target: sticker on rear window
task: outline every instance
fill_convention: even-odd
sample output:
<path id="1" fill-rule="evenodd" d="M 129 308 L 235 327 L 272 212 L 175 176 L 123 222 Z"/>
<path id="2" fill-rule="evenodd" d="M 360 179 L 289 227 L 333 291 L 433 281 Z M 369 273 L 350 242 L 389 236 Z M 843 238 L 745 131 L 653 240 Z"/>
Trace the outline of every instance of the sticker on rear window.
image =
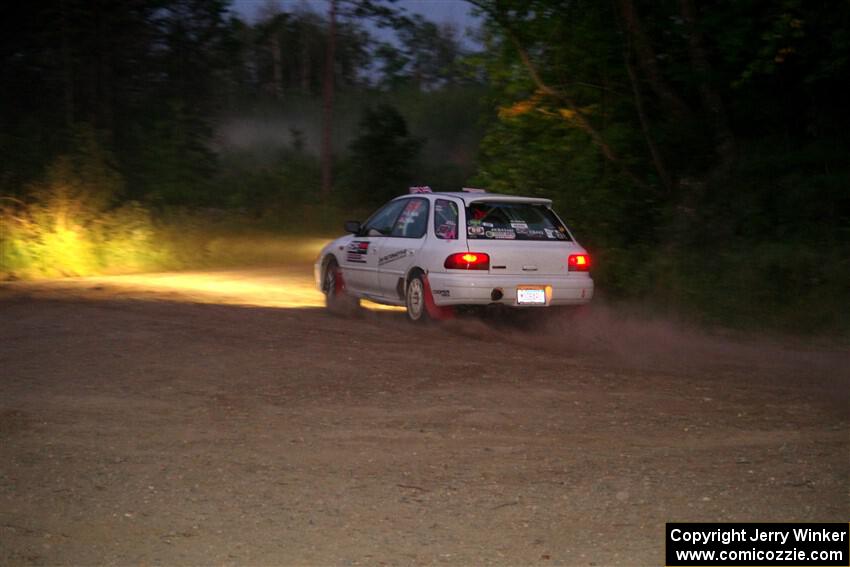
<path id="1" fill-rule="evenodd" d="M 476 230 L 466 232 L 469 239 L 485 238 L 492 239 L 535 241 L 570 240 L 569 234 L 552 210 L 545 203 L 504 201 L 495 200 L 491 201 L 476 201 L 469 204 L 466 210 L 467 227 L 484 227 L 485 233 Z"/>
<path id="2" fill-rule="evenodd" d="M 501 228 L 494 228 L 486 230 L 485 235 L 487 238 L 498 239 L 516 239 L 516 233 L 513 229 Z"/>
<path id="3" fill-rule="evenodd" d="M 434 206 L 434 227 L 435 235 L 440 239 L 458 239 L 458 208 L 456 203 L 442 199 L 436 199 Z"/>
<path id="4" fill-rule="evenodd" d="M 451 221 L 446 221 L 446 222 L 438 226 L 435 232 L 438 238 L 445 239 L 457 239 L 457 227 L 455 222 Z"/>

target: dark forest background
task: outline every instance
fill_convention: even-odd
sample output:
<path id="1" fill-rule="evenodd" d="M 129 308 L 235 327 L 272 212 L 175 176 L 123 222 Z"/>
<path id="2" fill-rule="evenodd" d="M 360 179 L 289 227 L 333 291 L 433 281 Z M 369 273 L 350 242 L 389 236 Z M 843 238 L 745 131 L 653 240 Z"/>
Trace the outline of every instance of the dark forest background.
<path id="1" fill-rule="evenodd" d="M 268 3 L 253 24 L 239 17 L 225 0 L 44 1 L 4 3 L 0 17 L 0 272 L 8 277 L 35 277 L 194 266 L 213 261 L 224 236 L 251 233 L 332 235 L 343 217 L 356 218 L 415 183 L 450 191 L 469 184 L 501 192 L 547 196 L 595 257 L 595 280 L 608 298 L 646 301 L 656 309 L 711 323 L 802 332 L 847 332 L 850 316 L 850 1 L 800 0 L 474 0 L 482 25 L 474 42 L 463 41 L 464 31 L 403 12 L 391 1 L 351 0 L 280 7 Z"/>

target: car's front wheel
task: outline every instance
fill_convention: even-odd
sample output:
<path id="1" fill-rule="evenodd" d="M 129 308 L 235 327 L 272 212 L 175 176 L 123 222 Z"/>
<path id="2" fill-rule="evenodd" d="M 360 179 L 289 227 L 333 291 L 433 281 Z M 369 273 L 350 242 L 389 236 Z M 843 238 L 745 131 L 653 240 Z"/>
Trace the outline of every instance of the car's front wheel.
<path id="1" fill-rule="evenodd" d="M 325 267 L 324 278 L 322 287 L 325 295 L 325 301 L 326 307 L 332 314 L 348 316 L 355 314 L 359 309 L 359 299 L 353 297 L 346 292 L 344 282 L 340 268 L 336 260 L 331 258 Z"/>

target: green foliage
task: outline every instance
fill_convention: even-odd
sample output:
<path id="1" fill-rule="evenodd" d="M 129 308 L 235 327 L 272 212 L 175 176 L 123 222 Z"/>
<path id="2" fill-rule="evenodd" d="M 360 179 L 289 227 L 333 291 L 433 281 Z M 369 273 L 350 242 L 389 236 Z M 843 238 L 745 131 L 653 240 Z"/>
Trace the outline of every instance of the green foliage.
<path id="1" fill-rule="evenodd" d="M 379 45 L 375 52 L 376 58 L 381 61 L 381 83 L 384 87 L 395 88 L 412 85 L 421 90 L 432 91 L 461 80 L 460 62 L 463 51 L 460 46 L 457 29 L 449 24 L 438 25 L 418 15 L 402 18 L 396 28 L 400 48 L 383 42 Z"/>
<path id="2" fill-rule="evenodd" d="M 387 104 L 380 104 L 375 107 L 366 108 L 360 123 L 359 135 L 349 146 L 351 158 L 347 177 L 353 192 L 365 202 L 379 204 L 397 195 L 416 181 L 413 177 L 413 168 L 418 154 L 422 146 L 422 140 L 411 137 L 408 131 L 406 121 L 395 108 Z"/>
<path id="3" fill-rule="evenodd" d="M 234 152 L 227 155 L 223 164 L 224 173 L 216 183 L 224 189 L 222 193 L 228 197 L 223 206 L 233 207 L 253 213 L 257 216 L 275 214 L 283 209 L 294 209 L 313 200 L 315 188 L 320 182 L 320 173 L 318 160 L 303 153 L 282 152 L 272 160 L 257 160 L 255 154 L 243 152 Z"/>
<path id="4" fill-rule="evenodd" d="M 258 220 L 250 216 L 222 215 L 222 211 L 197 212 L 171 208 L 153 218 L 150 211 L 135 202 L 97 213 L 84 211 L 79 202 L 55 199 L 48 204 L 37 202 L 27 204 L 4 197 L 0 209 L 0 278 L 29 279 L 236 266 L 275 265 L 312 262 L 321 247 L 332 236 L 337 236 L 345 218 L 354 217 L 364 218 L 365 211 L 353 211 L 330 207 L 299 207 L 289 210 L 286 215 Z"/>
<path id="5" fill-rule="evenodd" d="M 193 205 L 208 206 L 217 204 L 217 195 L 212 191 L 214 174 L 217 168 L 217 157 L 206 142 L 210 136 L 209 128 L 204 119 L 189 112 L 181 102 L 174 101 L 158 110 L 158 118 L 144 127 L 138 127 L 127 136 L 127 144 L 136 149 L 125 157 L 125 166 L 128 172 L 128 185 L 132 196 L 159 205 Z"/>
<path id="6" fill-rule="evenodd" d="M 78 136 L 79 144 L 77 153 L 58 158 L 50 168 L 45 180 L 31 188 L 29 202 L 7 197 L 0 202 L 0 272 L 15 277 L 40 277 L 86 275 L 114 270 L 139 270 L 162 264 L 162 254 L 155 246 L 155 230 L 148 211 L 136 203 L 128 202 L 116 207 L 112 205 L 120 194 L 123 184 L 120 174 L 114 168 L 111 157 L 98 143 L 93 131 L 84 128 Z"/>
<path id="7" fill-rule="evenodd" d="M 713 325 L 733 326 L 764 331 L 777 329 L 792 333 L 850 333 L 847 318 L 842 316 L 850 290 L 850 264 L 847 260 L 849 248 L 823 249 L 804 242 L 758 242 L 742 241 L 733 249 L 689 248 L 672 255 L 657 252 L 648 262 L 653 278 L 646 284 L 657 294 L 655 303 L 671 309 L 685 310 L 691 318 Z"/>
<path id="8" fill-rule="evenodd" d="M 500 192 L 550 197 L 555 200 L 556 208 L 585 244 L 595 251 L 632 248 L 656 241 L 657 192 L 635 184 L 604 157 L 585 129 L 580 127 L 575 112 L 558 99 L 542 96 L 530 79 L 528 71 L 519 61 L 515 45 L 502 35 L 503 31 L 496 22 L 491 22 L 489 41 L 494 55 L 484 61 L 495 84 L 491 94 L 497 112 L 481 145 L 478 172 L 471 183 Z M 535 54 L 537 67 L 552 81 L 567 90 L 584 116 L 622 159 L 633 167 L 645 171 L 642 146 L 629 98 L 619 86 L 625 80 L 624 71 L 616 65 L 619 55 L 616 35 L 608 30 L 608 22 L 614 17 L 608 5 L 579 2 L 556 6 L 552 3 L 538 2 L 531 5 L 517 5 L 509 14 L 513 33 Z M 564 37 L 562 41 L 536 42 L 535 37 Z M 570 83 L 562 86 L 559 76 L 570 76 Z"/>
<path id="9" fill-rule="evenodd" d="M 481 117 L 489 110 L 487 104 L 487 90 L 483 85 L 469 84 L 455 84 L 427 92 L 408 86 L 383 95 L 405 117 L 413 136 L 422 139 L 423 143 L 415 178 L 437 189 L 454 190 L 464 185 L 475 171 L 478 145 L 484 133 Z"/>
<path id="10" fill-rule="evenodd" d="M 816 4 L 792 0 L 771 4 L 755 0 L 663 3 L 627 0 L 609 3 L 585 2 L 482 0 L 477 2 L 486 18 L 488 51 L 479 57 L 492 81 L 492 105 L 499 110 L 482 143 L 480 168 L 474 183 L 504 191 L 548 195 L 596 258 L 594 276 L 602 292 L 613 298 L 648 299 L 663 308 L 683 310 L 706 322 L 806 331 L 847 328 L 838 312 L 850 299 L 847 253 L 850 249 L 850 168 L 846 159 L 850 143 L 846 128 L 850 42 L 846 41 L 850 7 L 845 2 L 826 11 Z M 672 182 L 666 187 L 658 167 L 664 168 Z"/>

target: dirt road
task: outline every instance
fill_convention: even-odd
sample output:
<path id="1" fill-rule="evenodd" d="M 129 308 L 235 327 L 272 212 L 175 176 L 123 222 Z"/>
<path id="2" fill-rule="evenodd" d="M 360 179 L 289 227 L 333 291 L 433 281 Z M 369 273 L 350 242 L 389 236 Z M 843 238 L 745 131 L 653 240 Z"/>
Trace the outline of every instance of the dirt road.
<path id="1" fill-rule="evenodd" d="M 367 311 L 358 319 L 335 319 L 320 309 L 307 269 L 178 274 L 0 286 L 0 565 L 86 564 L 391 565 L 662 565 L 666 521 L 847 521 L 850 517 L 850 354 L 844 348 L 704 335 L 663 322 L 624 318 L 601 306 L 583 319 L 529 328 L 465 319 L 423 329 L 411 327 L 397 311 Z"/>

